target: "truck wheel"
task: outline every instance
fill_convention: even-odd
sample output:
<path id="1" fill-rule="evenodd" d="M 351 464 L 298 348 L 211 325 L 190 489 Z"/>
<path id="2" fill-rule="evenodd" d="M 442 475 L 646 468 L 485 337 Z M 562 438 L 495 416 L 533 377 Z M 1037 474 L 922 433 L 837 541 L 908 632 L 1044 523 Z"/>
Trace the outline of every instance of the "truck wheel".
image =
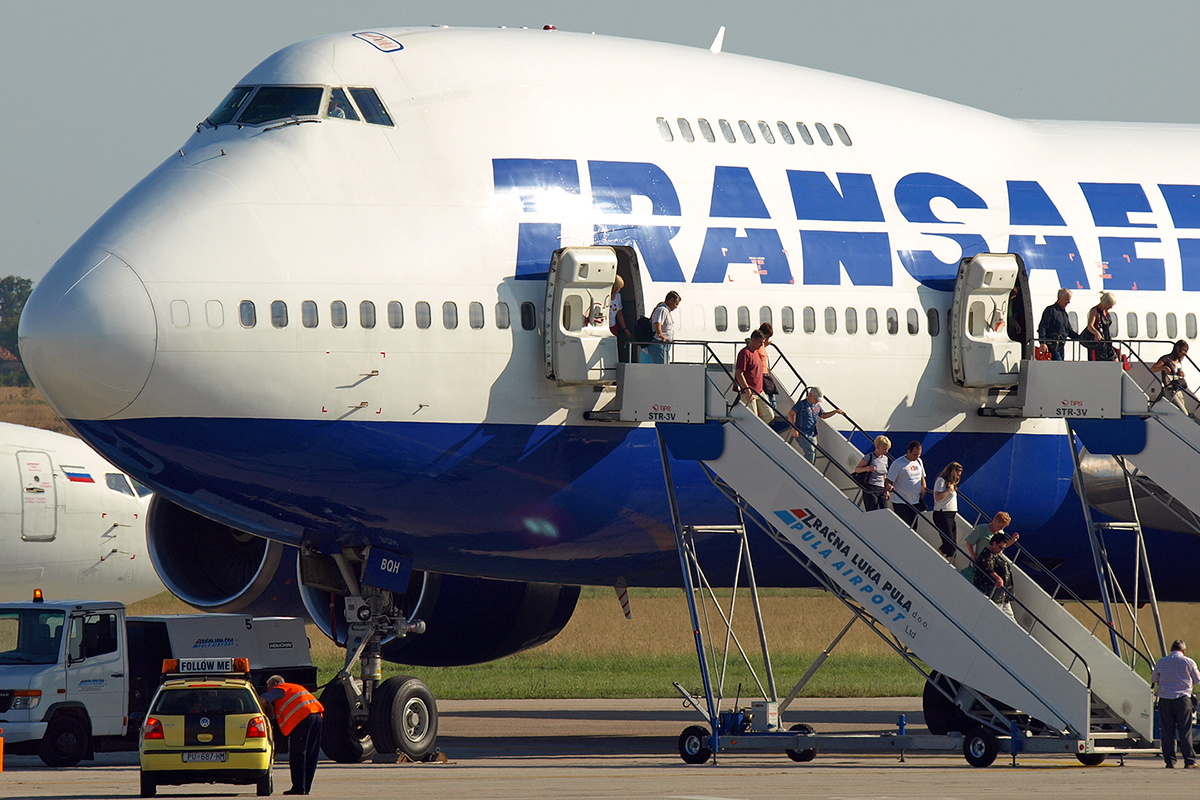
<path id="1" fill-rule="evenodd" d="M 378 751 L 388 753 L 402 753 L 412 761 L 421 761 L 431 751 L 436 741 L 438 723 L 436 702 L 429 688 L 419 679 L 408 676 L 396 676 L 383 681 L 374 692 L 370 709 L 369 725 L 372 738 Z"/>
<path id="2" fill-rule="evenodd" d="M 155 782 L 143 772 L 140 772 L 140 797 L 155 797 L 157 788 Z"/>
<path id="3" fill-rule="evenodd" d="M 1089 767 L 1102 765 L 1106 760 L 1106 754 L 1102 753 L 1077 753 L 1076 756 L 1080 763 Z"/>
<path id="4" fill-rule="evenodd" d="M 45 734 L 38 744 L 38 755 L 48 767 L 71 767 L 77 765 L 85 756 L 89 750 L 90 736 L 87 726 L 77 718 L 70 716 L 56 716 L 50 720 Z"/>
<path id="5" fill-rule="evenodd" d="M 802 763 L 812 761 L 816 756 L 818 751 L 814 748 L 810 748 L 799 751 L 790 749 L 785 750 L 786 755 L 793 761 Z M 788 731 L 803 733 L 811 735 L 816 731 L 809 725 L 801 723 L 790 727 Z"/>
<path id="6" fill-rule="evenodd" d="M 711 759 L 713 752 L 710 746 L 711 738 L 711 732 L 706 728 L 698 726 L 690 726 L 681 733 L 677 743 L 681 758 L 688 764 L 703 764 Z"/>
<path id="7" fill-rule="evenodd" d="M 972 766 L 981 768 L 990 766 L 994 761 L 998 752 L 998 739 L 992 731 L 982 727 L 977 727 L 971 731 L 967 733 L 963 740 L 963 753 L 968 763 Z"/>
<path id="8" fill-rule="evenodd" d="M 273 792 L 273 779 L 271 769 L 265 775 L 256 782 L 256 793 L 258 797 L 271 796 Z"/>
<path id="9" fill-rule="evenodd" d="M 324 708 L 321 732 L 321 748 L 329 758 L 338 763 L 360 763 L 374 756 L 375 750 L 367 725 L 355 725 L 352 719 L 346 693 L 342 687 L 336 683 L 328 686 L 322 693 L 319 699 Z"/>

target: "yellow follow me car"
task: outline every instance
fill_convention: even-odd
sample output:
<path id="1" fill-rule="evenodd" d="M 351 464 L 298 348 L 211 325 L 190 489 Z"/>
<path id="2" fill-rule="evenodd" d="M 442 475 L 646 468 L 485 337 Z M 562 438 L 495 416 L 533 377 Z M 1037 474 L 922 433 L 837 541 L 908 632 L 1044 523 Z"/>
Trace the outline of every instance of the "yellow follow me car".
<path id="1" fill-rule="evenodd" d="M 259 702 L 250 679 L 248 659 L 217 658 L 213 659 L 169 659 L 164 661 L 164 679 L 151 704 L 143 725 L 139 749 L 142 797 L 153 797 L 159 785 L 177 785 L 199 783 L 255 785 L 259 796 L 270 796 L 273 790 L 271 770 L 275 752 L 270 723 Z"/>

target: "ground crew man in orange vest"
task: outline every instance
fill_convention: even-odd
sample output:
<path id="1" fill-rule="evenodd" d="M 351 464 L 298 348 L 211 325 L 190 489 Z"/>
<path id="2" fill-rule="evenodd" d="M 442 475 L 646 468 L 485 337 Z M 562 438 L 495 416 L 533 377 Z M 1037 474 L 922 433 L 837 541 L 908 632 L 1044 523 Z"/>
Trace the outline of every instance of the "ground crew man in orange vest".
<path id="1" fill-rule="evenodd" d="M 289 739 L 289 764 L 293 787 L 282 794 L 289 795 L 307 795 L 310 791 L 318 760 L 323 707 L 319 701 L 301 685 L 288 683 L 279 675 L 272 675 L 267 682 L 268 691 L 259 697 L 265 703 L 272 703 L 275 717 L 281 731 Z"/>

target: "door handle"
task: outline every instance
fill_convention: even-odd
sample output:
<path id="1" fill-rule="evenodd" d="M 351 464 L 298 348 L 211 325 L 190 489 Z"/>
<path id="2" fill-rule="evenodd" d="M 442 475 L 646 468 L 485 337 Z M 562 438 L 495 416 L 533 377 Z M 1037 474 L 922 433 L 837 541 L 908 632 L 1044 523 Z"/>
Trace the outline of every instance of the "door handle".
<path id="1" fill-rule="evenodd" d="M 121 673 L 113 673 L 109 676 L 115 678 L 123 678 L 125 674 Z"/>

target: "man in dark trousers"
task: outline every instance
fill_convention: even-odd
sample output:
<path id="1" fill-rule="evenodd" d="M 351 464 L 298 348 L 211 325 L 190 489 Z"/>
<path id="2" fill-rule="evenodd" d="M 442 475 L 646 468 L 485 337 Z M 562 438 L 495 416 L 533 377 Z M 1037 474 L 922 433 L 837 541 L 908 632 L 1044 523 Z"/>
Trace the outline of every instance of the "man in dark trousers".
<path id="1" fill-rule="evenodd" d="M 1064 343 L 1067 339 L 1078 340 L 1081 336 L 1073 329 L 1066 308 L 1072 297 L 1072 292 L 1065 288 L 1059 288 L 1056 302 L 1045 309 L 1038 326 L 1037 335 L 1040 343 L 1047 347 L 1051 355 L 1051 360 L 1063 361 L 1065 353 Z"/>
<path id="2" fill-rule="evenodd" d="M 289 738 L 289 764 L 293 787 L 282 794 L 289 795 L 309 795 L 318 760 L 323 707 L 319 701 L 301 685 L 288 683 L 279 675 L 272 675 L 267 682 L 268 691 L 260 696 L 263 703 L 272 703 L 276 720 L 282 733 Z"/>
<path id="3" fill-rule="evenodd" d="M 1171 647 L 1171 652 L 1156 663 L 1152 672 L 1152 684 L 1156 685 L 1161 728 L 1162 751 L 1166 768 L 1173 768 L 1176 760 L 1175 744 L 1178 739 L 1184 762 L 1184 769 L 1191 769 L 1197 765 L 1191 737 L 1193 704 L 1192 691 L 1194 685 L 1200 682 L 1200 673 L 1194 660 L 1185 655 L 1186 645 L 1183 640 L 1175 640 Z"/>

